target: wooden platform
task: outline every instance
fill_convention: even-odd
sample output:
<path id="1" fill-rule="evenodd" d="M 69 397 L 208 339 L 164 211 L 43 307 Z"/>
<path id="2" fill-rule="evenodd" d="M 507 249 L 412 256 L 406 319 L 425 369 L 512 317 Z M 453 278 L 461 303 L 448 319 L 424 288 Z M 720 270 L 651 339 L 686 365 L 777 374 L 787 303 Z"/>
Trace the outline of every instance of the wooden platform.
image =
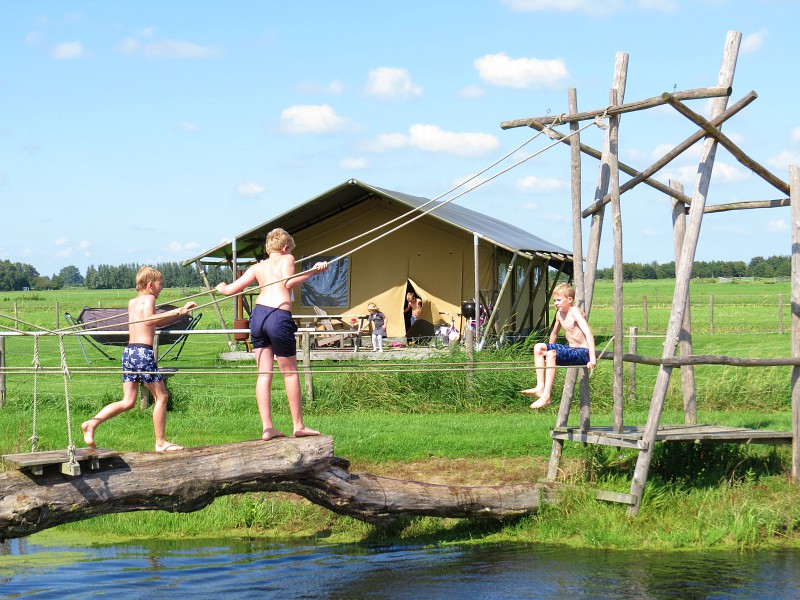
<path id="1" fill-rule="evenodd" d="M 80 475 L 80 469 L 75 472 L 67 469 L 70 458 L 68 450 L 55 450 L 38 452 L 2 455 L 3 459 L 14 464 L 18 469 L 29 468 L 34 475 L 42 475 L 43 467 L 49 465 L 62 465 L 62 473 L 73 475 Z M 115 457 L 119 455 L 117 451 L 99 448 L 81 448 L 75 450 L 75 457 L 77 461 L 87 463 L 90 470 L 100 469 L 100 460 Z"/>
<path id="2" fill-rule="evenodd" d="M 709 425 L 663 425 L 657 430 L 656 441 L 671 442 L 675 441 L 701 443 L 791 444 L 793 436 L 791 432 L 784 432 Z M 612 426 L 594 427 L 582 431 L 579 427 L 552 427 L 550 436 L 554 439 L 629 448 L 640 450 L 647 450 L 647 442 L 643 441 L 645 426 L 624 426 L 622 433 L 614 433 Z"/>

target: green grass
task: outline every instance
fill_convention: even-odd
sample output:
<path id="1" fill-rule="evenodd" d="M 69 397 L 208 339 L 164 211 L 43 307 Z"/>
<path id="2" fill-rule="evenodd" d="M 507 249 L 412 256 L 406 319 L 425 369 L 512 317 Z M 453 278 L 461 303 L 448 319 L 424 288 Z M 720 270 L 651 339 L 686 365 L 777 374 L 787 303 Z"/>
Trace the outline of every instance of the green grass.
<path id="1" fill-rule="evenodd" d="M 563 454 L 564 479 L 579 486 L 567 493 L 563 501 L 534 515 L 505 524 L 443 519 L 414 519 L 385 533 L 287 494 L 252 494 L 220 498 L 204 510 L 183 515 L 153 512 L 113 515 L 60 527 L 42 536 L 69 535 L 100 542 L 122 537 L 253 535 L 320 541 L 414 540 L 424 543 L 485 543 L 508 540 L 606 548 L 675 548 L 752 547 L 797 543 L 800 520 L 800 492 L 788 479 L 788 447 L 681 445 L 683 452 L 657 449 L 639 517 L 628 519 L 622 506 L 595 502 L 590 490 L 600 488 L 628 493 L 636 455 L 631 452 L 567 443 Z M 538 339 L 530 338 L 523 347 L 478 353 L 474 377 L 465 374 L 463 353 L 445 354 L 425 363 L 409 361 L 383 367 L 364 362 L 314 364 L 314 400 L 304 404 L 307 424 L 334 436 L 336 454 L 352 461 L 352 472 L 372 470 L 388 477 L 410 463 L 433 464 L 432 476 L 449 470 L 463 478 L 464 464 L 472 465 L 483 482 L 538 479 L 544 475 L 552 444 L 548 434 L 555 421 L 556 408 L 532 413 L 517 391 L 532 384 L 530 347 Z M 89 368 L 74 337 L 63 339 L 70 377 L 65 385 L 58 340 L 51 336 L 39 339 L 39 361 L 46 371 L 33 376 L 34 340 L 31 336 L 6 338 L 6 406 L 0 410 L 0 452 L 28 452 L 35 401 L 40 450 L 64 448 L 68 442 L 66 406 L 68 396 L 73 442 L 81 446 L 79 424 L 121 394 L 119 362 L 100 359 L 97 351 L 87 349 L 95 361 Z M 181 373 L 170 381 L 171 405 L 166 426 L 169 439 L 191 447 L 257 438 L 261 430 L 254 399 L 253 363 L 224 363 L 217 356 L 228 349 L 223 335 L 192 336 L 179 361 L 161 364 L 180 367 Z M 777 333 L 777 294 L 789 295 L 785 285 L 692 283 L 693 315 L 700 323 L 694 334 L 694 353 L 745 356 L 790 356 L 790 335 Z M 699 423 L 790 430 L 790 368 L 747 368 L 696 366 Z M 68 291 L 0 294 L 0 315 L 17 314 L 20 319 L 49 328 L 56 327 L 56 308 L 77 314 L 83 305 L 124 305 L 131 291 Z M 660 355 L 671 298 L 672 282 L 626 282 L 625 323 L 641 327 L 635 307 L 647 295 L 650 327 L 638 341 L 638 354 Z M 154 445 L 150 412 L 134 409 L 100 426 L 97 443 L 121 451 L 150 451 Z M 613 391 L 611 362 L 603 360 L 590 379 L 593 425 L 610 425 Z M 625 423 L 644 424 L 658 368 L 636 366 L 636 396 L 625 401 Z M 590 321 L 602 350 L 611 331 L 610 282 L 599 282 Z M 682 402 L 678 371 L 674 369 L 662 423 L 682 423 Z M 279 376 L 273 387 L 276 424 L 286 430 L 291 425 Z M 715 303 L 715 334 L 701 323 L 711 293 Z M 194 290 L 166 290 L 161 300 L 176 300 Z M 199 328 L 216 328 L 213 310 L 207 310 Z M 557 398 L 565 375 L 559 372 L 554 392 Z"/>

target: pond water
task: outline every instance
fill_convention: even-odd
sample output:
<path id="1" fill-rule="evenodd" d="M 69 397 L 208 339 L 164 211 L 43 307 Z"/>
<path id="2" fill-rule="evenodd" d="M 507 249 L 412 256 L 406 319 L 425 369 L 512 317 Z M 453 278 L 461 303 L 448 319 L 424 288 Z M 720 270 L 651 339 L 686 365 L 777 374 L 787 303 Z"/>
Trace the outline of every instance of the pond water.
<path id="1" fill-rule="evenodd" d="M 693 599 L 779 599 L 800 598 L 800 549 L 747 552 L 725 551 L 654 553 L 572 549 L 523 545 L 470 546 L 435 548 L 415 546 L 286 546 L 257 541 L 168 541 L 81 549 L 40 546 L 16 539 L 0 546 L 1 553 L 13 556 L 16 566 L 10 569 L 5 559 L 0 559 L 0 598 L 57 599 L 99 598 L 132 599 L 306 598 L 477 599 L 492 598 L 648 599 L 672 598 Z"/>

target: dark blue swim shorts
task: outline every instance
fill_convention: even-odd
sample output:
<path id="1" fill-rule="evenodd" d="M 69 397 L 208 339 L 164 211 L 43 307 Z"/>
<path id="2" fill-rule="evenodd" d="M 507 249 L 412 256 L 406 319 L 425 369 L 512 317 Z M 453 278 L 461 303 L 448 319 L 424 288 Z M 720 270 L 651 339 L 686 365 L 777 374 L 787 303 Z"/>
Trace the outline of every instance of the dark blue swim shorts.
<path id="1" fill-rule="evenodd" d="M 126 346 L 122 355 L 123 382 L 136 382 L 149 384 L 163 380 L 163 376 L 159 373 L 152 345 L 132 343 Z"/>
<path id="2" fill-rule="evenodd" d="M 588 348 L 578 347 L 573 347 L 561 344 L 553 344 L 547 343 L 547 350 L 555 350 L 556 354 L 556 365 L 563 366 L 577 366 L 589 364 L 589 353 Z"/>
<path id="3" fill-rule="evenodd" d="M 298 327 L 292 319 L 290 311 L 256 304 L 250 316 L 251 343 L 254 348 L 264 348 L 271 347 L 275 356 L 284 357 L 296 356 L 297 351 L 295 334 Z"/>

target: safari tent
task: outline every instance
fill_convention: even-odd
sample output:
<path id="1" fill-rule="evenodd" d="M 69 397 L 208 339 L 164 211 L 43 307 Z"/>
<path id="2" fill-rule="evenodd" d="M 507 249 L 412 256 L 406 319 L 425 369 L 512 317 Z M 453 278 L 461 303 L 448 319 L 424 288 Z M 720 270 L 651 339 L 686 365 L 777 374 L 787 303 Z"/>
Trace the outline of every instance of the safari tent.
<path id="1" fill-rule="evenodd" d="M 302 260 L 297 269 L 305 269 L 321 259 L 332 263 L 330 270 L 307 281 L 293 298 L 292 314 L 313 314 L 315 306 L 331 314 L 367 314 L 367 304 L 374 301 L 387 316 L 389 338 L 431 336 L 437 326 L 450 323 L 450 314 L 462 315 L 462 303 L 479 298 L 483 316 L 483 331 L 517 336 L 548 325 L 550 291 L 557 282 L 572 279 L 572 253 L 519 228 L 451 202 L 441 202 L 384 189 L 352 179 L 184 263 L 198 266 L 226 264 L 239 273 L 253 262 L 265 258 L 264 241 L 269 231 L 278 226 L 287 230 L 296 241 L 295 257 Z M 407 291 L 414 290 L 423 301 L 423 315 L 409 332 L 403 310 Z M 236 302 L 234 318 L 244 316 L 241 302 Z M 461 332 L 465 326 L 465 318 L 458 316 L 455 323 Z"/>

